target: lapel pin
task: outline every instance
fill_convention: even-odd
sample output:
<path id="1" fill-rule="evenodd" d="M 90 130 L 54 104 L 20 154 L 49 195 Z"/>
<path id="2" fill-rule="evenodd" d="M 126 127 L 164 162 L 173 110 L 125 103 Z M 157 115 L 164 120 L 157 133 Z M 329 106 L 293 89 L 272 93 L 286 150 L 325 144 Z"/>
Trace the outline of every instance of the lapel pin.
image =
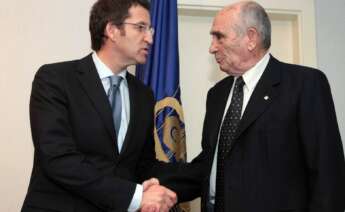
<path id="1" fill-rule="evenodd" d="M 265 96 L 264 99 L 264 100 L 268 100 L 269 98 L 269 96 Z"/>

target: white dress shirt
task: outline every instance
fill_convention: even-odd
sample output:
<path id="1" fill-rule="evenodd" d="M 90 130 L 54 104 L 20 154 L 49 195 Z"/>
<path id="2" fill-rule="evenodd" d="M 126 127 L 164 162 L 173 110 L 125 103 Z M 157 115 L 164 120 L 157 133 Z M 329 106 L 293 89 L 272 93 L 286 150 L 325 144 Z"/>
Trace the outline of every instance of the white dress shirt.
<path id="1" fill-rule="evenodd" d="M 121 123 L 118 135 L 117 136 L 117 143 L 119 152 L 121 153 L 122 146 L 127 132 L 128 126 L 130 119 L 130 106 L 129 93 L 128 84 L 126 78 L 127 70 L 123 70 L 117 75 L 121 77 L 122 81 L 120 84 L 119 90 L 121 95 L 122 110 L 121 111 Z M 110 68 L 105 65 L 97 55 L 96 52 L 92 54 L 93 61 L 96 67 L 98 74 L 100 78 L 106 94 L 108 93 L 110 86 L 110 82 L 109 77 L 114 75 Z M 136 189 L 131 202 L 128 209 L 130 212 L 139 210 L 141 201 L 142 200 L 143 188 L 141 184 L 137 184 Z"/>
<path id="2" fill-rule="evenodd" d="M 268 52 L 267 52 L 261 60 L 253 67 L 247 71 L 242 75 L 243 81 L 244 79 L 245 84 L 243 87 L 243 103 L 242 107 L 241 116 L 241 118 L 243 114 L 251 96 L 255 88 L 265 69 L 269 61 L 270 56 Z M 210 178 L 210 186 L 209 190 L 210 194 L 210 202 L 214 204 L 215 203 L 216 181 L 217 162 L 218 150 L 219 137 L 221 126 L 218 133 L 218 134 L 216 150 L 214 155 Z M 234 85 L 235 83 L 233 83 L 227 101 L 225 109 L 223 114 L 222 123 L 222 125 L 227 111 L 230 104 L 233 92 Z M 234 82 L 235 82 L 235 80 L 239 77 L 235 77 Z"/>

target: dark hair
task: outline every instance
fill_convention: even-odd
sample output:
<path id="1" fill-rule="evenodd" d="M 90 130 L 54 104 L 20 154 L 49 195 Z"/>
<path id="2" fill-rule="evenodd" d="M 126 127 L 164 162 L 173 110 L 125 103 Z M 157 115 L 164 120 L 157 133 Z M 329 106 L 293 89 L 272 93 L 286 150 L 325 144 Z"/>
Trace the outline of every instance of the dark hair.
<path id="1" fill-rule="evenodd" d="M 93 6 L 90 13 L 89 24 L 89 28 L 91 39 L 91 45 L 92 49 L 96 51 L 100 50 L 103 44 L 104 40 L 104 31 L 106 26 L 109 22 L 115 25 L 121 25 L 125 19 L 129 17 L 129 10 L 132 6 L 136 6 L 138 5 L 148 10 L 149 12 L 150 5 L 147 0 L 98 0 Z"/>

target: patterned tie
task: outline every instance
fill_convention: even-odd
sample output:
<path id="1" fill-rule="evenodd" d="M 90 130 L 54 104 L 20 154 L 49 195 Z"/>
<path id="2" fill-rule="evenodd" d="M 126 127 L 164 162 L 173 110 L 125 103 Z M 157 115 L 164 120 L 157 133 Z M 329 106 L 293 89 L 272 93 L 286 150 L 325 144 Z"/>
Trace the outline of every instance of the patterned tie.
<path id="1" fill-rule="evenodd" d="M 216 177 L 216 186 L 215 211 L 220 212 L 224 211 L 224 160 L 228 152 L 230 151 L 232 142 L 234 138 L 239 121 L 240 123 L 243 100 L 243 90 L 244 82 L 242 77 L 238 77 L 236 81 L 234 87 L 230 105 L 228 109 L 221 127 L 218 146 L 217 168 Z"/>
<path id="2" fill-rule="evenodd" d="M 121 123 L 121 116 L 122 106 L 121 99 L 121 95 L 119 87 L 122 80 L 122 77 L 113 75 L 113 76 L 109 76 L 110 86 L 108 93 L 108 98 L 112 109 L 114 126 L 115 126 L 116 135 L 118 135 Z"/>

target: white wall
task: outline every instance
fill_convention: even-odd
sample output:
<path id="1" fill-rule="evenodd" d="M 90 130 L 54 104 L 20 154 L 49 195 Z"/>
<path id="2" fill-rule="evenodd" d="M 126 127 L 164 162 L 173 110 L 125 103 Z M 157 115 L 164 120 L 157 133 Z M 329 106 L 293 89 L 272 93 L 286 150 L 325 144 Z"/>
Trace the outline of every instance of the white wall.
<path id="1" fill-rule="evenodd" d="M 0 135 L 0 197 L 1 201 L 0 212 L 14 212 L 19 211 L 27 189 L 33 161 L 33 150 L 30 131 L 29 118 L 29 98 L 33 76 L 40 65 L 53 62 L 79 58 L 90 52 L 90 45 L 88 29 L 88 15 L 90 7 L 94 0 L 73 1 L 69 0 L 50 1 L 44 0 L 15 0 L 7 1 L 1 0 L 0 5 L 0 38 L 1 42 L 0 59 Z"/>
<path id="2" fill-rule="evenodd" d="M 345 87 L 345 25 L 345 0 L 334 0 L 330 1 L 320 0 L 315 0 L 316 10 L 316 27 L 317 49 L 317 54 L 318 66 L 327 76 L 331 86 L 336 109 L 338 121 L 343 142 L 343 147 L 345 144 L 345 93 L 344 95 Z"/>

